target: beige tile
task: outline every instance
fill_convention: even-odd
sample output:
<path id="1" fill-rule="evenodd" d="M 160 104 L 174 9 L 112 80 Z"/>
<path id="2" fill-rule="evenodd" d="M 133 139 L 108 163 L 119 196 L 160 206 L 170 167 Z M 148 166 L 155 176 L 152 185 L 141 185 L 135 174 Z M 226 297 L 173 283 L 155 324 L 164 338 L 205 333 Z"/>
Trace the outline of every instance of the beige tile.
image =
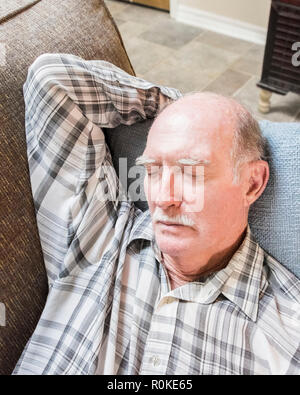
<path id="1" fill-rule="evenodd" d="M 147 72 L 142 74 L 144 78 L 157 83 L 168 86 L 177 88 L 183 93 L 194 91 L 201 91 L 221 74 L 225 71 L 228 66 L 237 59 L 237 55 L 219 48 L 213 47 L 194 41 L 184 46 L 180 51 L 174 51 L 173 55 L 160 63 Z"/>
<path id="2" fill-rule="evenodd" d="M 253 44 L 251 48 L 247 52 L 245 56 L 245 58 L 251 59 L 256 61 L 260 63 L 262 63 L 264 55 L 265 47 L 264 45 L 254 44 Z"/>
<path id="3" fill-rule="evenodd" d="M 114 20 L 120 30 L 120 26 L 126 22 L 121 19 L 116 17 L 114 17 Z"/>
<path id="4" fill-rule="evenodd" d="M 202 35 L 198 36 L 196 40 L 206 44 L 222 48 L 238 54 L 240 55 L 244 53 L 250 49 L 253 45 L 253 43 L 243 40 L 238 39 L 228 36 L 220 34 L 210 31 L 205 31 Z"/>
<path id="5" fill-rule="evenodd" d="M 175 88 L 179 90 L 183 93 L 187 93 L 193 91 L 201 91 L 212 79 L 196 67 L 189 67 L 183 62 L 178 62 L 175 57 L 169 59 L 162 62 L 143 75 L 142 77 L 149 81 L 162 85 Z"/>
<path id="6" fill-rule="evenodd" d="M 114 16 L 125 9 L 128 5 L 127 3 L 115 0 L 106 0 L 104 1 L 107 7 L 113 16 Z"/>
<path id="7" fill-rule="evenodd" d="M 121 19 L 125 21 L 131 21 L 144 24 L 148 28 L 154 24 L 159 21 L 170 19 L 170 14 L 166 12 L 141 6 L 131 4 L 127 4 L 125 8 L 120 11 L 118 11 L 116 15 Z"/>
<path id="8" fill-rule="evenodd" d="M 155 43 L 148 42 L 139 38 L 131 38 L 125 42 L 125 47 L 127 51 L 129 57 L 132 63 L 136 73 L 143 74 L 147 72 L 164 60 L 174 57 L 174 50 L 160 45 Z"/>
<path id="9" fill-rule="evenodd" d="M 250 75 L 233 70 L 228 69 L 211 83 L 207 86 L 205 88 L 206 91 L 214 92 L 226 96 L 231 96 L 247 82 L 251 77 Z"/>
<path id="10" fill-rule="evenodd" d="M 190 68 L 191 72 L 198 72 L 206 75 L 210 81 L 208 83 L 217 78 L 221 74 L 233 63 L 238 59 L 238 55 L 229 51 L 219 48 L 204 44 L 196 41 L 193 41 L 186 45 L 180 50 L 176 52 L 175 56 L 178 62 L 181 63 L 187 67 Z"/>
<path id="11" fill-rule="evenodd" d="M 189 42 L 203 32 L 201 29 L 183 24 L 170 19 L 171 20 L 164 20 L 154 25 L 141 35 L 143 39 L 163 45 L 167 46 L 174 49 L 178 49 Z"/>
<path id="12" fill-rule="evenodd" d="M 241 57 L 232 67 L 232 69 L 239 71 L 248 73 L 253 75 L 260 76 L 262 68 L 264 55 L 264 48 L 266 48 L 262 45 L 256 45 L 256 44 L 251 47 L 249 51 L 245 52 Z"/>
<path id="13" fill-rule="evenodd" d="M 140 36 L 140 34 L 147 30 L 147 26 L 144 24 L 131 21 L 126 21 L 119 26 L 118 26 L 122 37 L 125 43 L 132 39 Z"/>
<path id="14" fill-rule="evenodd" d="M 257 119 L 266 119 L 271 121 L 280 122 L 289 122 L 293 120 L 299 111 L 300 105 L 300 96 L 292 93 L 290 93 L 285 96 L 280 95 L 276 94 L 272 94 L 271 101 L 271 108 L 269 113 L 263 114 L 258 111 L 258 105 L 259 95 L 260 89 L 255 85 L 258 81 L 257 77 L 253 76 L 244 86 L 233 95 L 236 99 L 248 108 Z"/>

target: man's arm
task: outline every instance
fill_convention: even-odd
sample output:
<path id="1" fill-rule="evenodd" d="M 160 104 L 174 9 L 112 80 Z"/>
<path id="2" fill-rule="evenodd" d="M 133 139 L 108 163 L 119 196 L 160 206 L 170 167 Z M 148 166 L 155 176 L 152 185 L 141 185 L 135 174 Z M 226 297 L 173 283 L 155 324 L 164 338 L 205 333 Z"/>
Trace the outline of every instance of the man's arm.
<path id="1" fill-rule="evenodd" d="M 26 117 L 26 133 L 30 176 L 40 238 L 50 284 L 58 277 L 64 277 L 76 264 L 76 259 L 66 258 L 68 252 L 80 232 L 80 225 L 94 194 L 108 189 L 112 197 L 117 187 L 115 169 L 111 169 L 102 180 L 97 171 L 103 164 L 107 164 L 107 152 L 102 127 L 113 128 L 122 123 L 129 125 L 144 119 L 155 117 L 162 105 L 179 97 L 180 93 L 176 90 L 156 86 L 148 82 L 131 76 L 110 63 L 102 61 L 85 61 L 73 55 L 59 54 L 46 54 L 39 57 L 29 69 L 27 81 L 24 85 L 24 93 Z M 101 224 L 106 224 L 112 216 L 110 211 L 113 206 L 104 204 L 101 210 Z"/>

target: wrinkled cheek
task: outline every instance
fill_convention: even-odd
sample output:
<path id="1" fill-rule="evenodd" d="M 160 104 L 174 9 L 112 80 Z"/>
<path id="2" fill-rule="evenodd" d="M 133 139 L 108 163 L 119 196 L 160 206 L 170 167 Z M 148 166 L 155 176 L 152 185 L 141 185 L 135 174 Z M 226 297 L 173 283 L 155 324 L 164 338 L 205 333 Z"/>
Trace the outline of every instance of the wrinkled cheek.
<path id="1" fill-rule="evenodd" d="M 211 218 L 219 218 L 226 221 L 229 221 L 228 226 L 231 220 L 237 215 L 239 215 L 241 203 L 241 199 L 239 191 L 234 189 L 223 187 L 225 188 L 206 188 L 204 192 L 204 207 L 203 211 Z"/>
<path id="2" fill-rule="evenodd" d="M 183 194 L 182 199 L 185 203 L 186 208 L 185 212 L 200 214 L 203 210 L 205 205 L 205 187 L 204 183 L 198 183 L 196 184 L 185 184 L 183 187 Z"/>

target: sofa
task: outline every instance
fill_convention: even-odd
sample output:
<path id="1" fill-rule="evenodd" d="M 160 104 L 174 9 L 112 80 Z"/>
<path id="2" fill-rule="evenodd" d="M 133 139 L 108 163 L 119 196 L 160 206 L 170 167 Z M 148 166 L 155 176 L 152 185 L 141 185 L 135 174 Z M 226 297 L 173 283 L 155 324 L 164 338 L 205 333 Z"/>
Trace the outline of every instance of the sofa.
<path id="1" fill-rule="evenodd" d="M 86 0 L 82 3 L 75 0 L 38 0 L 13 0 L 8 6 L 4 0 L 0 0 L 0 44 L 5 43 L 6 53 L 5 65 L 0 66 L 0 154 L 1 161 L 0 198 L 1 227 L 0 236 L 0 305 L 5 306 L 6 319 L 5 326 L 0 326 L 0 375 L 10 374 L 35 327 L 45 304 L 48 288 L 42 253 L 36 224 L 27 164 L 24 124 L 24 109 L 22 86 L 26 78 L 28 66 L 42 53 L 72 53 L 85 59 L 103 59 L 111 62 L 134 76 L 134 71 L 128 58 L 118 30 L 110 14 L 102 0 Z M 263 120 L 260 125 L 267 142 L 267 153 L 271 171 L 271 177 L 265 192 L 251 208 L 249 220 L 252 231 L 262 247 L 300 278 L 299 254 L 300 216 L 299 194 L 300 190 L 299 164 L 300 152 L 300 125 L 296 123 L 273 123 Z M 117 128 L 104 130 L 106 141 L 111 151 L 113 161 L 118 174 L 118 161 L 120 157 L 127 157 L 129 168 L 142 152 L 146 142 L 146 137 L 153 120 L 150 119 L 130 126 L 121 125 Z M 142 210 L 147 210 L 147 202 L 139 201 L 135 204 Z M 134 179 L 125 180 L 129 188 Z"/>
<path id="2" fill-rule="evenodd" d="M 0 48 L 2 52 L 0 59 L 0 156 L 1 160 L 0 201 L 0 305 L 5 307 L 5 326 L 0 326 L 0 375 L 10 374 L 36 325 L 46 300 L 48 289 L 47 281 L 35 218 L 28 172 L 24 125 L 24 107 L 22 89 L 29 65 L 42 53 L 49 52 L 72 53 L 86 59 L 105 59 L 134 75 L 134 71 L 128 58 L 119 32 L 107 8 L 102 0 L 61 0 L 0 0 Z"/>

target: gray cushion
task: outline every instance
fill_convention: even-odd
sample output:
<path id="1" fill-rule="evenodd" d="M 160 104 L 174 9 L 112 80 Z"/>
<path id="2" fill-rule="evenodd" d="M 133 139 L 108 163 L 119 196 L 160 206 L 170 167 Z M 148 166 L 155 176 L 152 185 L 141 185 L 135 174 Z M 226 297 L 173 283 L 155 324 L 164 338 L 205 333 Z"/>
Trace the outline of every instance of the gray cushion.
<path id="1" fill-rule="evenodd" d="M 147 136 L 153 122 L 153 119 L 149 119 L 142 122 L 136 123 L 130 126 L 122 125 L 114 129 L 104 129 L 107 144 L 111 151 L 113 164 L 120 179 L 120 182 L 125 186 L 127 182 L 127 191 L 129 190 L 130 186 L 135 180 L 135 178 L 128 178 L 127 173 L 119 169 L 119 158 L 127 158 L 127 169 L 129 169 L 135 165 L 135 159 L 142 154 L 146 144 Z M 134 202 L 136 206 L 143 211 L 147 210 L 148 206 L 143 189 L 142 187 L 141 199 Z M 143 169 L 141 167 L 141 173 L 143 173 Z"/>
<path id="2" fill-rule="evenodd" d="M 263 120 L 260 124 L 262 131 L 267 140 L 268 161 L 270 166 L 270 179 L 266 189 L 262 196 L 258 199 L 252 207 L 249 214 L 249 221 L 252 230 L 257 240 L 263 248 L 285 266 L 300 279 L 300 185 L 300 176 L 299 172 L 300 164 L 300 123 L 275 123 Z"/>
<path id="3" fill-rule="evenodd" d="M 299 243 L 300 215 L 300 179 L 299 175 L 300 147 L 300 123 L 274 123 L 263 120 L 260 124 L 263 133 L 267 140 L 268 161 L 270 166 L 270 180 L 264 193 L 252 207 L 249 216 L 249 222 L 255 237 L 262 247 L 298 277 L 300 278 L 300 267 L 299 263 L 300 253 Z M 146 139 L 153 120 L 148 120 L 129 126 L 122 125 L 117 128 L 105 131 L 107 141 L 112 153 L 113 162 L 118 174 L 118 161 L 120 157 L 128 157 L 128 167 L 133 166 L 136 158 L 141 155 L 146 144 Z M 137 201 L 135 205 L 144 211 L 148 208 L 147 201 Z M 135 180 L 128 178 L 128 186 Z"/>

